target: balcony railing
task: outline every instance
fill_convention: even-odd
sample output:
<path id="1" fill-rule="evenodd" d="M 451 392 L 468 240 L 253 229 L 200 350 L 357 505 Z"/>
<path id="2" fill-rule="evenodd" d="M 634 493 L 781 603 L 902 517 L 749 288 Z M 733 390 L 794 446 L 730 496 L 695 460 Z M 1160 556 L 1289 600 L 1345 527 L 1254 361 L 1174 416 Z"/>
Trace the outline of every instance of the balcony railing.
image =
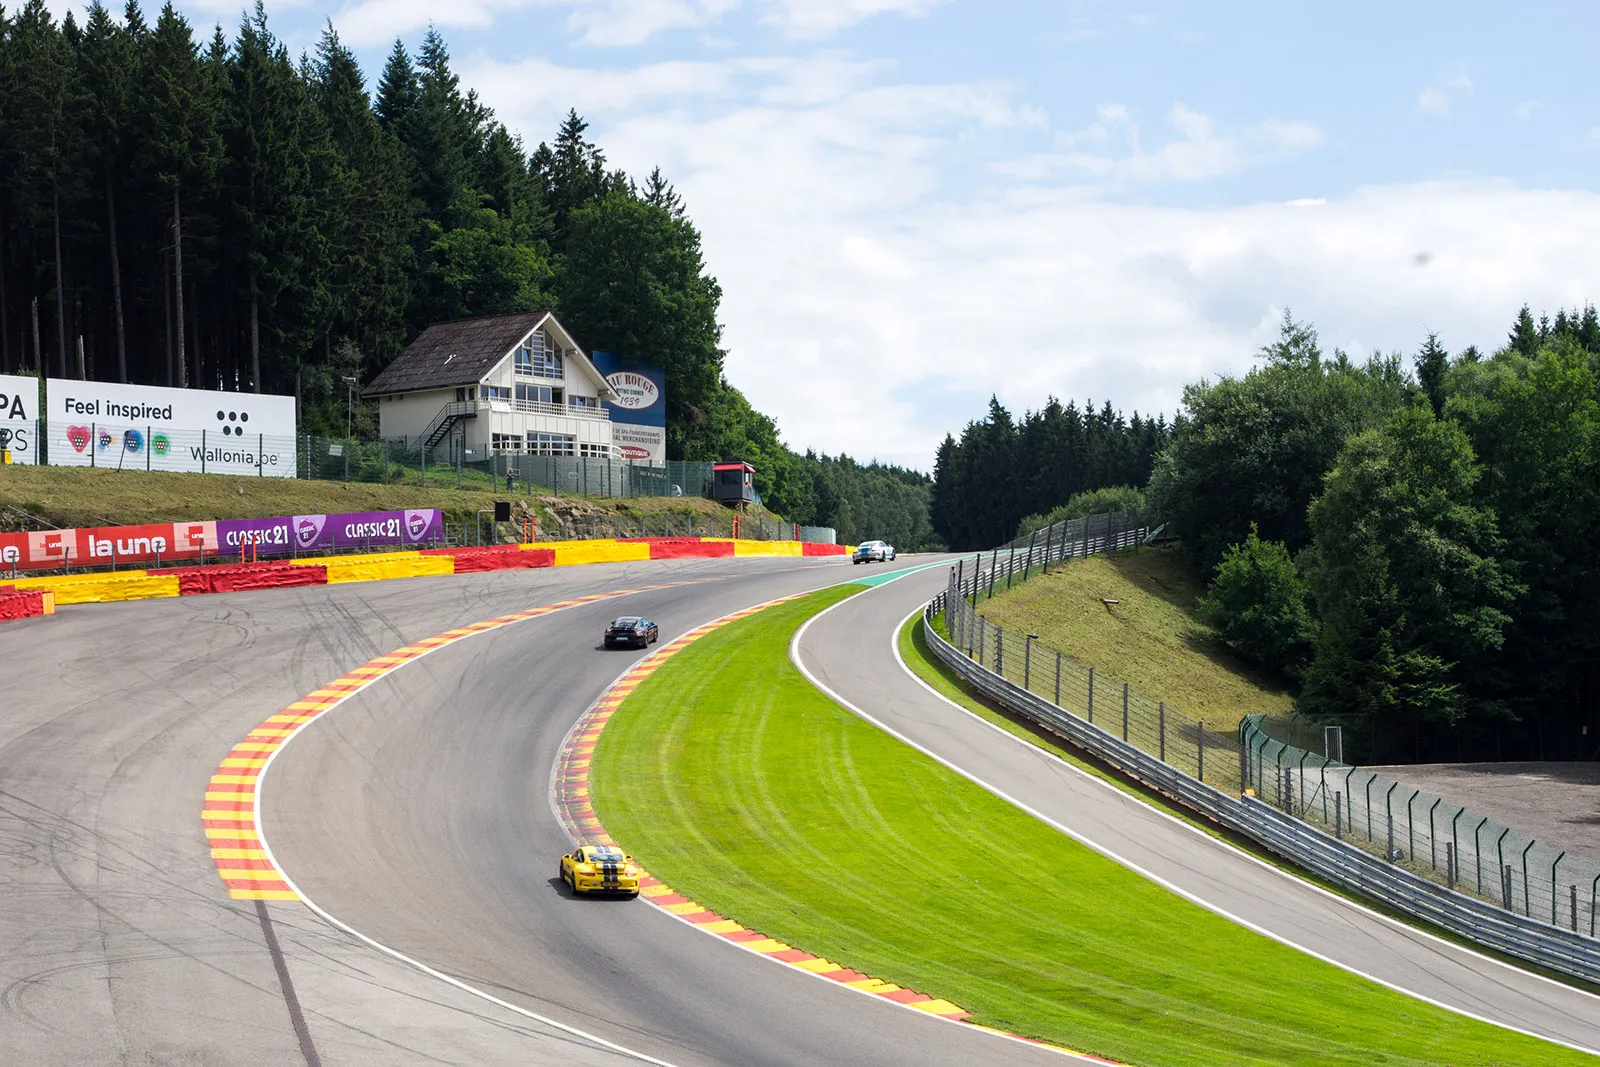
<path id="1" fill-rule="evenodd" d="M 523 400 L 487 400 L 481 402 L 481 406 L 488 406 L 498 410 L 508 410 L 520 413 L 586 419 L 604 421 L 610 421 L 610 411 L 603 407 L 591 408 Z"/>

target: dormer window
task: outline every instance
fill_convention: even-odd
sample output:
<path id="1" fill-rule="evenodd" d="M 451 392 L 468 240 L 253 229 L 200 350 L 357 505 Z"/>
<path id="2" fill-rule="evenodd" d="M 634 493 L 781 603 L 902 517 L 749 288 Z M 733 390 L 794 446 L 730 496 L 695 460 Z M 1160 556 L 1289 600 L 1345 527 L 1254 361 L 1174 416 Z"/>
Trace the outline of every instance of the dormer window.
<path id="1" fill-rule="evenodd" d="M 536 330 L 519 345 L 514 354 L 514 372 L 519 375 L 562 380 L 564 374 L 560 350 L 547 336 Z"/>

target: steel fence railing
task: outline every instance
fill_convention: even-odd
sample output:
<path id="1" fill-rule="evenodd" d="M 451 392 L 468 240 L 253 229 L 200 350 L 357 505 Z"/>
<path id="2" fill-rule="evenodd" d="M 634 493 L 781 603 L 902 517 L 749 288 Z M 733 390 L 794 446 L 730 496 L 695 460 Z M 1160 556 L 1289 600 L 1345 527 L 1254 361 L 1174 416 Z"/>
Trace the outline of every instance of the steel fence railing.
<path id="1" fill-rule="evenodd" d="M 1040 536 L 956 564 L 945 589 L 924 608 L 924 632 L 935 655 L 983 695 L 1061 736 L 1081 749 L 1334 883 L 1498 950 L 1575 977 L 1600 981 L 1600 942 L 1594 939 L 1596 876 L 1587 899 L 1573 874 L 1589 870 L 1569 855 L 1541 853 L 1539 844 L 1478 816 L 1469 828 L 1467 810 L 1416 789 L 1402 792 L 1393 780 L 1282 745 L 1258 729 L 1214 729 L 1096 678 L 1094 672 L 1024 636 L 1020 640 L 979 616 L 974 606 L 1003 587 L 1063 559 L 1137 545 L 1146 535 L 1143 523 L 1092 519 L 1063 522 L 1045 545 Z"/>
<path id="2" fill-rule="evenodd" d="M 1240 738 L 1248 753 L 1246 767 L 1247 783 L 1264 801 L 1415 874 L 1540 921 L 1595 935 L 1600 901 L 1600 864 L 1507 826 L 1458 803 L 1375 772 L 1330 759 L 1272 736 L 1286 725 L 1267 716 L 1249 716 L 1240 724 Z"/>

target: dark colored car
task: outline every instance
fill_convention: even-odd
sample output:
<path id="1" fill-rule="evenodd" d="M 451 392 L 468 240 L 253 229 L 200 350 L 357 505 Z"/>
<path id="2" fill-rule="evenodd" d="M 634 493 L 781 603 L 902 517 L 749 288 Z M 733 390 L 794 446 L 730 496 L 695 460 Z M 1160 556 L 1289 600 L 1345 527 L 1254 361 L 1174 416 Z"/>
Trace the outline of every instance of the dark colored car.
<path id="1" fill-rule="evenodd" d="M 659 640 L 659 630 L 657 625 L 648 618 L 630 616 L 617 618 L 609 625 L 604 634 L 605 648 L 630 647 L 643 648 Z"/>

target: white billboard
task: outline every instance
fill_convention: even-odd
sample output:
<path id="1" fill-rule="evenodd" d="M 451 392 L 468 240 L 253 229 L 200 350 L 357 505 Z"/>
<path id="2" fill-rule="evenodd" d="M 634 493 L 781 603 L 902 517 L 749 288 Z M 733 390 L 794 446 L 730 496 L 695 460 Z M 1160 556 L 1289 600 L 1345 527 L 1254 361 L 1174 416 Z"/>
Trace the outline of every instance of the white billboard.
<path id="1" fill-rule="evenodd" d="M 25 376 L 0 375 L 0 452 L 10 452 L 13 464 L 35 464 L 39 462 L 39 379 Z"/>
<path id="2" fill-rule="evenodd" d="M 295 477 L 297 423 L 293 396 L 156 387 L 48 378 L 45 407 L 50 465 Z"/>

